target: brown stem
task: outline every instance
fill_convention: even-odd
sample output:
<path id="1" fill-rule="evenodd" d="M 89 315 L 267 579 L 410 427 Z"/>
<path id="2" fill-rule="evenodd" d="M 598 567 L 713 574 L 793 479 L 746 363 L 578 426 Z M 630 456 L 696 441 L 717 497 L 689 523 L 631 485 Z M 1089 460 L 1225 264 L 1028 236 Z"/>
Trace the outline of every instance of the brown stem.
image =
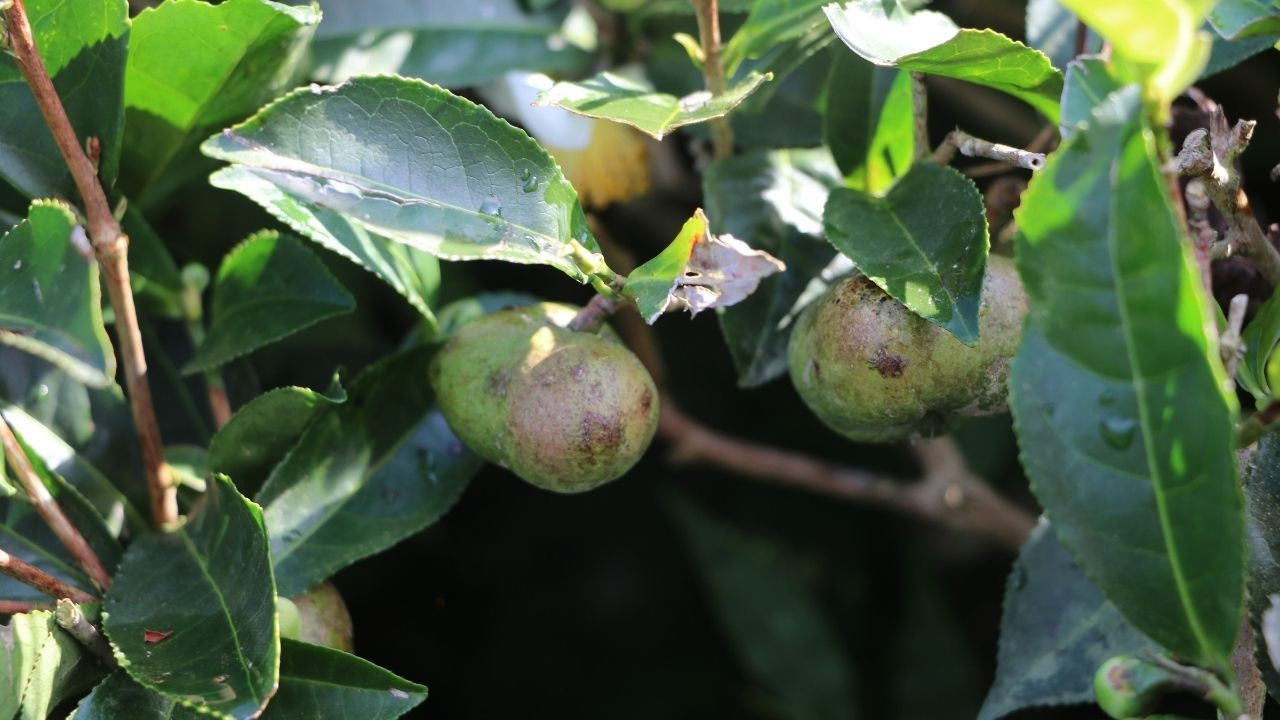
<path id="1" fill-rule="evenodd" d="M 109 588 L 111 581 L 110 576 L 94 552 L 80 533 L 70 521 L 38 475 L 18 440 L 7 423 L 0 416 L 0 444 L 11 468 L 37 512 L 98 588 L 105 590 Z"/>
<path id="2" fill-rule="evenodd" d="M 0 549 L 0 572 L 13 578 L 53 598 L 68 598 L 77 602 L 90 602 L 96 599 L 92 596 L 48 574 L 36 567 Z"/>
<path id="3" fill-rule="evenodd" d="M 56 604 L 55 619 L 58 625 L 96 656 L 109 668 L 113 669 L 117 668 L 117 662 L 109 644 L 97 627 L 88 621 L 77 604 L 67 599 L 59 599 Z"/>
<path id="4" fill-rule="evenodd" d="M 233 415 L 225 386 L 221 381 L 217 370 L 210 370 L 205 376 L 208 393 L 208 400 L 216 428 L 220 429 L 228 423 Z"/>
<path id="5" fill-rule="evenodd" d="M 1082 21 L 1077 21 L 1077 25 L 1075 31 L 1073 54 L 1077 57 L 1084 54 L 1087 50 L 1088 28 L 1086 24 Z"/>
<path id="6" fill-rule="evenodd" d="M 1035 525 L 1032 516 L 995 493 L 970 472 L 949 437 L 922 441 L 914 446 L 925 470 L 922 480 L 910 484 L 859 469 L 845 467 L 801 454 L 737 439 L 706 427 L 688 417 L 665 396 L 659 420 L 659 433 L 671 443 L 673 460 L 684 463 L 710 463 L 754 479 L 839 497 L 847 500 L 883 506 L 960 531 L 973 532 L 1013 549 L 1020 547 Z"/>
<path id="7" fill-rule="evenodd" d="M 116 319 L 116 326 L 133 417 L 139 437 L 146 476 L 151 497 L 154 524 L 162 529 L 177 521 L 176 493 L 171 473 L 165 461 L 163 446 L 147 380 L 147 368 L 130 283 L 127 252 L 129 241 L 113 215 L 91 159 L 84 152 L 35 45 L 23 0 L 14 0 L 5 12 L 10 38 L 10 49 L 64 158 L 79 192 L 88 221 L 88 229 L 105 281 Z"/>
<path id="8" fill-rule="evenodd" d="M 922 73 L 911 71 L 910 76 L 912 95 L 913 129 L 914 155 L 917 162 L 929 156 L 927 89 L 924 82 L 924 77 Z"/>
<path id="9" fill-rule="evenodd" d="M 568 329 L 580 332 L 594 332 L 604 323 L 606 319 L 620 308 L 623 301 L 619 298 L 613 298 L 600 294 L 593 296 L 586 306 L 569 322 Z"/>
<path id="10" fill-rule="evenodd" d="M 1188 134 L 1173 166 L 1182 174 L 1203 180 L 1203 186 L 1209 198 L 1224 216 L 1227 226 L 1224 238 L 1231 252 L 1249 260 L 1263 277 L 1274 287 L 1280 288 L 1280 254 L 1270 242 L 1254 217 L 1247 198 L 1240 186 L 1240 176 L 1236 168 L 1236 158 L 1248 147 L 1256 121 L 1239 120 L 1233 127 L 1228 126 L 1223 109 L 1213 103 L 1209 108 L 1209 128 L 1194 130 Z"/>
<path id="11" fill-rule="evenodd" d="M 718 9 L 718 0 L 691 0 L 696 15 L 703 57 L 703 72 L 707 90 L 714 96 L 721 96 L 726 90 L 726 80 L 721 55 L 721 36 Z M 713 151 L 716 158 L 725 158 L 733 155 L 734 141 L 732 130 L 727 117 L 720 117 L 710 121 Z"/>
<path id="12" fill-rule="evenodd" d="M 0 615 L 12 615 L 32 612 L 39 610 L 51 610 L 52 606 L 45 603 L 11 600 L 0 600 Z"/>

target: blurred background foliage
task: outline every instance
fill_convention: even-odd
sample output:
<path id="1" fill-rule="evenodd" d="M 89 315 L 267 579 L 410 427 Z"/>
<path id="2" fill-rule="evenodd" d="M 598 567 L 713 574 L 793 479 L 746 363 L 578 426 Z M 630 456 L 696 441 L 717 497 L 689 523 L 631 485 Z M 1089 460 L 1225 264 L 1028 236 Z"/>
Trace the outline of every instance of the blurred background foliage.
<path id="1" fill-rule="evenodd" d="M 1003 591 L 1013 555 L 1007 550 L 873 507 L 761 484 L 706 467 L 672 463 L 661 440 L 624 479 L 582 496 L 557 496 L 537 490 L 492 465 L 482 471 L 443 520 L 393 549 L 340 572 L 334 580 L 353 612 L 357 654 L 431 688 L 430 698 L 411 718 L 739 718 L 792 720 L 973 718 L 993 678 Z M 918 473 L 905 447 L 853 445 L 827 429 L 802 405 L 786 378 L 743 391 L 713 312 L 696 317 L 670 316 L 656 325 L 672 394 L 689 414 L 724 432 L 907 478 Z M 260 390 L 288 384 L 324 389 L 337 368 L 347 379 L 399 346 L 420 320 L 416 312 L 382 282 L 339 257 L 322 253 L 326 266 L 360 300 L 356 312 L 321 323 L 225 368 L 234 406 Z M 649 148 L 654 183 L 648 194 L 597 214 L 608 235 L 642 261 L 665 246 L 701 201 L 697 165 L 700 129 L 694 128 Z M 248 199 L 196 182 L 149 208 L 148 216 L 181 265 L 196 262 L 215 269 L 225 253 L 253 231 L 279 225 Z M 1260 121 L 1244 164 L 1247 187 L 1263 226 L 1280 211 L 1280 200 L 1266 176 L 1280 157 L 1280 132 L 1275 113 L 1280 57 L 1268 52 L 1198 84 L 1229 116 Z M 733 115 L 737 138 L 744 146 L 799 147 L 820 144 L 823 92 L 833 59 L 848 50 L 836 43 L 809 59 L 774 89 L 768 106 Z M 991 140 L 1026 147 L 1043 126 L 1031 108 L 994 90 L 930 76 L 930 139 L 935 143 L 956 126 Z M 189 395 L 157 389 L 164 437 L 169 445 L 206 442 L 212 422 L 192 399 L 204 396 L 198 378 L 183 382 L 176 372 L 192 353 L 181 325 L 150 320 L 150 357 L 163 388 L 187 383 Z M 477 262 L 443 264 L 439 306 L 481 291 L 515 290 L 583 304 L 591 293 L 547 267 Z M 1007 415 L 971 422 L 956 432 L 974 470 L 1010 498 L 1033 508 Z M 658 17 L 629 38 L 659 88 L 681 95 L 702 82 L 672 33 L 697 34 L 691 14 Z M 1015 0 L 939 0 L 930 5 L 965 27 L 989 27 L 1023 40 L 1025 3 Z M 60 390 L 36 383 L 11 363 L 4 394 Z M 1029 711 L 1016 717 L 1102 717 L 1096 708 Z M 98 436 L 92 442 L 105 452 L 131 446 Z M 725 13 L 726 38 L 744 16 Z M 21 208 L 23 203 L 0 197 L 0 208 Z"/>

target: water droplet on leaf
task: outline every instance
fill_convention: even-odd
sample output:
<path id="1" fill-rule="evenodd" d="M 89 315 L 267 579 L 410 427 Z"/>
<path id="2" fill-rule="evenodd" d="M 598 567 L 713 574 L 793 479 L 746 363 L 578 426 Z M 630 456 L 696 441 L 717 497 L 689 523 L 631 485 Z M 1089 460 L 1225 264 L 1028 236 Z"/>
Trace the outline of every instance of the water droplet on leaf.
<path id="1" fill-rule="evenodd" d="M 532 193 L 538 188 L 539 180 L 537 176 L 530 176 L 525 181 L 521 189 L 526 193 Z"/>
<path id="2" fill-rule="evenodd" d="M 1136 429 L 1136 420 L 1128 417 L 1112 416 L 1102 421 L 1099 427 L 1101 435 L 1108 445 L 1119 450 L 1127 449 L 1132 443 Z"/>
<path id="3" fill-rule="evenodd" d="M 483 214 L 495 217 L 501 217 L 501 203 L 496 197 L 489 197 L 484 200 L 479 209 L 479 212 Z"/>

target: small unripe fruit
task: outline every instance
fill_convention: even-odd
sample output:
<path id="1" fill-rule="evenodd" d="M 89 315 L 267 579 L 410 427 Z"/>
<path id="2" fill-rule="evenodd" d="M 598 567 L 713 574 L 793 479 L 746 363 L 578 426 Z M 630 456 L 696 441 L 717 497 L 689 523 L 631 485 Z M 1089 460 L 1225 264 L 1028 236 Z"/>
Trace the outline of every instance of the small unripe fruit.
<path id="1" fill-rule="evenodd" d="M 979 342 L 968 347 L 944 329 L 914 314 L 860 274 L 839 281 L 799 316 L 788 349 L 791 378 L 802 399 L 823 422 L 846 437 L 860 442 L 885 442 L 903 438 L 914 432 L 932 433 L 945 429 L 955 417 L 991 414 L 1007 410 L 1007 383 L 1012 359 L 1018 347 L 1027 301 L 1012 261 L 994 254 L 988 260 L 979 313 Z"/>
<path id="2" fill-rule="evenodd" d="M 443 415 L 459 438 L 481 457 L 502 465 L 536 487 L 564 493 L 586 491 L 625 474 L 645 452 L 657 428 L 658 396 L 652 380 L 639 360 L 607 329 L 592 333 L 572 331 L 565 327 L 578 311 L 569 305 L 543 304 L 499 311 L 473 321 L 459 329 L 439 353 L 430 372 Z"/>
<path id="3" fill-rule="evenodd" d="M 332 583 L 326 582 L 303 594 L 290 598 L 277 598 L 277 607 L 281 637 L 334 648 L 349 653 L 354 652 L 352 620 L 344 600 Z"/>
<path id="4" fill-rule="evenodd" d="M 1132 655 L 1119 655 L 1111 658 L 1101 665 L 1094 676 L 1094 688 L 1097 704 L 1108 716 L 1121 720 L 1146 716 L 1153 710 L 1160 695 L 1172 679 L 1170 672 L 1152 663 Z"/>

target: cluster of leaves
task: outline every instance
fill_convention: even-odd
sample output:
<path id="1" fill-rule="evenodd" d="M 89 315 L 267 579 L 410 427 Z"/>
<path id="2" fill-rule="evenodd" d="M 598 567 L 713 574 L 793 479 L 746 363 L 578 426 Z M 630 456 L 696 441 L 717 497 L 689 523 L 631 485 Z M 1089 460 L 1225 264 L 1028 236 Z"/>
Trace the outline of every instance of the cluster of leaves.
<path id="1" fill-rule="evenodd" d="M 1024 102 L 1062 130 L 1063 144 L 1031 184 L 1018 215 L 1017 259 L 1032 303 L 1011 400 L 1026 468 L 1049 522 L 1027 545 L 1009 582 L 998 677 L 981 715 L 992 719 L 1029 706 L 1088 701 L 1093 668 L 1113 653 L 1163 649 L 1229 678 L 1248 572 L 1257 595 L 1273 591 L 1271 565 L 1245 555 L 1246 514 L 1234 466 L 1235 399 L 1225 393 L 1215 325 L 1160 171 L 1168 149 L 1160 123 L 1169 101 L 1197 78 L 1274 44 L 1280 34 L 1277 7 L 1261 2 L 1031 2 L 1027 46 L 991 30 L 960 29 L 948 17 L 895 0 L 722 2 L 735 29 L 722 50 L 728 89 L 716 96 L 701 90 L 702 50 L 689 38 L 655 49 L 641 73 L 614 69 L 583 79 L 599 55 L 595 24 L 579 5 L 543 0 L 455 3 L 335 0 L 299 7 L 262 0 L 169 0 L 130 19 L 125 0 L 28 0 L 36 41 L 78 135 L 95 139 L 100 179 L 122 205 L 135 293 L 145 319 L 183 327 L 190 350 L 181 359 L 149 346 L 159 395 L 194 406 L 180 379 L 194 375 L 216 392 L 253 351 L 356 306 L 308 242 L 370 272 L 420 314 L 423 328 L 398 352 L 323 391 L 284 387 L 251 398 L 201 444 L 167 449 L 184 482 L 185 524 L 166 533 L 148 530 L 146 491 L 131 455 L 133 433 L 116 374 L 94 262 L 83 260 L 71 179 L 13 59 L 0 56 L 0 182 L 29 205 L 0 243 L 0 373 L 8 386 L 0 413 L 21 439 L 49 488 L 114 574 L 100 617 L 120 668 L 108 674 L 41 611 L 15 615 L 0 632 L 0 717 L 40 718 L 61 701 L 82 696 L 75 717 L 227 716 L 396 718 L 425 699 L 426 689 L 343 652 L 280 639 L 275 604 L 428 527 L 456 501 L 480 463 L 450 432 L 424 379 L 435 348 L 475 307 L 436 307 L 442 259 L 544 264 L 610 295 L 620 286 L 650 320 L 673 307 L 713 307 L 744 388 L 782 375 L 791 323 L 831 280 L 855 267 L 905 306 L 969 344 L 978 341 L 979 297 L 990 244 L 982 199 L 966 176 L 927 160 L 914 135 L 912 72 L 984 85 Z M 516 70 L 557 75 L 537 102 L 661 137 L 702 132 L 707 121 L 730 122 L 743 152 L 709 162 L 702 175 L 705 206 L 670 246 L 624 282 L 605 264 L 574 186 L 536 139 L 449 88 L 487 88 Z M 795 713 L 845 717 L 854 702 L 824 615 L 787 574 L 785 558 L 679 501 L 673 503 L 748 668 Z M 147 220 L 211 170 L 210 184 L 245 195 L 298 235 L 260 231 L 228 253 L 213 276 L 207 308 L 201 272 L 182 271 Z M 18 492 L 0 482 L 0 547 L 89 593 L 97 592 Z M 1249 328 L 1239 381 L 1265 403 L 1279 382 L 1280 312 L 1271 301 Z M 715 230 L 781 259 L 759 287 L 697 254 Z M 689 27 L 693 12 L 685 0 L 599 2 L 638 35 Z M 1072 56 L 1077 17 L 1113 46 L 1111 59 Z M 1273 542 L 1267 495 L 1250 496 L 1256 531 Z M 682 282 L 691 267 L 718 278 L 710 301 Z M 0 600 L 38 601 L 28 587 L 0 577 Z M 745 603 L 738 589 L 756 577 L 772 577 L 770 594 Z M 763 133 L 758 118 L 786 115 L 787 131 Z M 806 657 L 821 673 L 777 660 Z"/>

